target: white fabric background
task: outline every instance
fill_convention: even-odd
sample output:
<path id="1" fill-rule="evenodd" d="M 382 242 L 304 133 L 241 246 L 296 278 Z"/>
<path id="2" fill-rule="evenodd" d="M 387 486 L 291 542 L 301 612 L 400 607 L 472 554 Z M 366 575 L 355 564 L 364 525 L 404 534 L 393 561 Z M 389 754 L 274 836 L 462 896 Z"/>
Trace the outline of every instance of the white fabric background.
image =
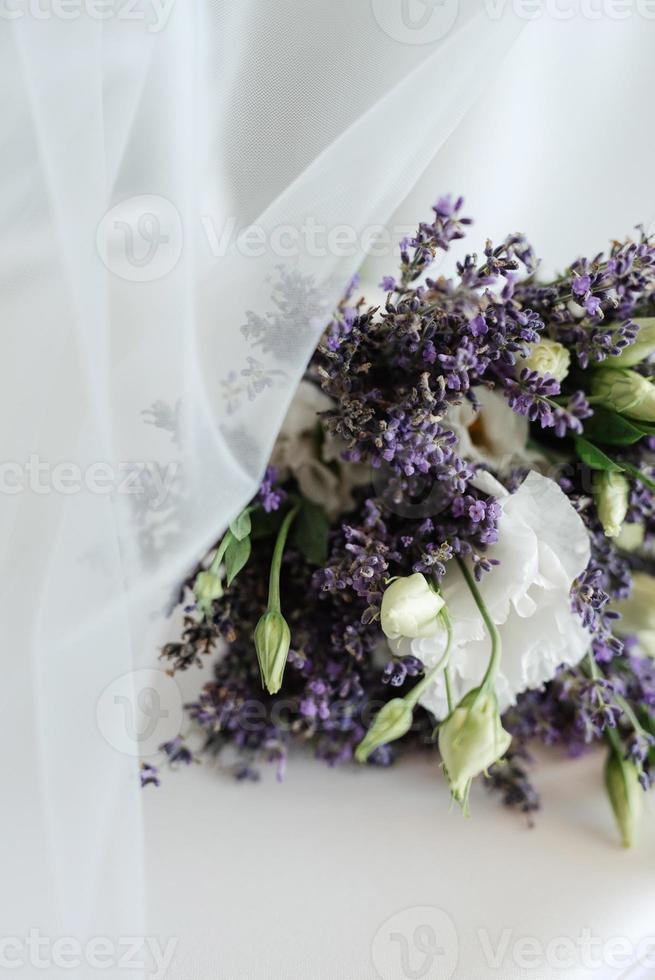
<path id="1" fill-rule="evenodd" d="M 630 958 L 614 962 L 614 940 L 623 939 L 635 950 L 646 937 L 653 937 L 655 835 L 651 813 L 639 849 L 627 853 L 618 845 L 612 814 L 602 791 L 602 753 L 576 763 L 557 757 L 543 759 L 537 778 L 545 806 L 532 830 L 479 787 L 473 797 L 471 820 L 448 808 L 448 795 L 435 761 L 416 759 L 389 771 L 326 771 L 310 759 L 292 758 L 284 786 L 273 782 L 245 785 L 226 782 L 228 778 L 200 766 L 175 776 L 146 800 L 150 933 L 179 939 L 167 980 L 204 980 L 208 977 L 289 980 L 409 980 L 410 976 L 442 980 L 644 980 L 655 975 L 653 970 L 629 972 Z M 414 929 L 431 922 L 445 953 L 427 958 L 415 944 Z M 594 938 L 593 959 L 587 961 L 581 944 L 585 928 Z M 528 937 L 541 945 L 530 959 L 522 959 Z M 392 935 L 405 935 L 410 955 L 403 962 L 401 942 Z M 488 957 L 487 950 L 499 950 L 499 961 Z"/>
<path id="2" fill-rule="evenodd" d="M 4 763 L 7 794 L 2 814 L 3 870 L 11 886 L 1 909 L 4 935 L 23 936 L 34 926 L 55 937 L 142 935 L 147 900 L 176 885 L 156 878 L 168 859 L 162 851 L 153 862 L 150 823 L 144 825 L 150 863 L 144 875 L 142 806 L 133 747 L 126 743 L 125 701 L 143 694 L 142 668 L 150 666 L 161 631 L 161 610 L 171 589 L 250 494 L 317 332 L 361 255 L 310 254 L 305 242 L 294 257 L 277 255 L 269 234 L 282 225 L 300 226 L 307 217 L 326 227 L 414 224 L 442 191 L 463 192 L 478 223 L 472 241 L 522 228 L 552 266 L 654 216 L 651 170 L 654 137 L 645 115 L 652 79 L 653 22 L 641 17 L 526 21 L 507 12 L 493 21 L 477 3 L 461 1 L 452 30 L 434 44 L 410 44 L 381 30 L 380 21 L 397 25 L 394 2 L 229 2 L 175 4 L 161 32 L 149 32 L 147 20 L 99 19 L 2 15 L 0 64 L 3 134 L 0 188 L 3 352 L 3 460 L 23 465 L 33 453 L 49 463 L 177 463 L 179 478 L 167 506 L 156 513 L 137 511 L 132 496 L 26 490 L 1 497 Z M 297 296 L 285 316 L 292 329 L 277 357 L 255 353 L 264 369 L 275 370 L 274 386 L 229 416 L 219 381 L 243 370 L 252 351 L 239 331 L 248 308 L 262 314 L 272 309 L 271 277 L 280 262 L 313 278 L 313 301 Z M 260 258 L 211 255 L 203 217 L 220 231 L 227 219 L 264 228 L 268 244 Z M 119 220 L 135 235 L 140 217 L 154 211 L 167 238 L 144 282 L 126 256 Z M 197 808 L 211 813 L 218 793 L 238 813 L 236 790 L 203 775 L 198 795 L 176 798 L 190 828 Z M 145 423 L 141 413 L 157 400 L 182 407 L 177 435 Z M 622 907 L 632 878 L 620 879 L 608 852 L 607 874 Z M 384 775 L 383 793 L 399 793 L 414 770 Z M 367 866 L 345 851 L 343 866 L 365 876 Z M 263 858 L 251 886 L 255 893 L 269 875 Z M 255 806 L 262 816 L 273 804 L 265 786 Z M 435 876 L 428 861 L 422 867 L 421 897 Z M 341 775 L 353 793 L 365 793 L 363 779 Z M 224 877 L 239 876 L 237 846 Z M 282 860 L 297 837 L 296 828 L 277 853 Z M 164 819 L 170 783 L 153 820 Z M 205 854 L 217 832 L 194 842 Z M 327 787 L 320 767 L 306 777 Z M 186 891 L 167 906 L 194 901 Z M 380 856 L 367 854 L 369 875 Z M 119 698 L 111 685 L 125 675 Z M 340 790 L 327 805 L 340 810 Z"/>

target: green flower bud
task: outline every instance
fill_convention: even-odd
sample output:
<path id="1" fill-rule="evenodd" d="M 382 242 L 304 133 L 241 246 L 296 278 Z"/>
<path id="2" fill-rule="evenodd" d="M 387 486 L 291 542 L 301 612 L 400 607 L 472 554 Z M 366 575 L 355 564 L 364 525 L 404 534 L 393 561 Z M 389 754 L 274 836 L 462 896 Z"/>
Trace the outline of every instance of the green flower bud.
<path id="1" fill-rule="evenodd" d="M 632 576 L 632 589 L 629 597 L 614 603 L 613 608 L 621 614 L 621 618 L 617 623 L 617 628 L 623 633 L 638 633 L 642 630 L 655 630 L 655 577 L 643 571 L 633 571 Z"/>
<path id="2" fill-rule="evenodd" d="M 263 684 L 270 694 L 275 694 L 280 690 L 290 645 L 291 638 L 289 626 L 280 611 L 268 610 L 260 619 L 255 629 L 254 640 Z"/>
<path id="3" fill-rule="evenodd" d="M 591 387 L 592 395 L 596 396 L 608 407 L 621 414 L 627 415 L 638 420 L 655 422 L 655 386 L 646 378 L 634 371 L 610 367 L 599 369 L 593 373 Z"/>
<path id="4" fill-rule="evenodd" d="M 614 543 L 622 550 L 629 553 L 641 549 L 645 540 L 645 525 L 639 522 L 624 522 Z"/>
<path id="5" fill-rule="evenodd" d="M 614 538 L 618 536 L 626 516 L 629 504 L 629 484 L 625 477 L 618 471 L 609 471 L 595 472 L 593 482 L 593 489 L 596 508 L 606 536 Z"/>
<path id="6" fill-rule="evenodd" d="M 644 806 L 644 791 L 639 782 L 637 770 L 633 762 L 620 757 L 614 750 L 610 750 L 605 767 L 605 781 L 608 794 L 620 833 L 623 847 L 629 848 L 633 845 L 643 812 Z"/>
<path id="7" fill-rule="evenodd" d="M 646 572 L 635 570 L 632 574 L 632 590 L 628 597 L 612 604 L 611 608 L 622 616 L 614 623 L 614 630 L 619 637 L 635 635 L 639 646 L 644 654 L 655 659 L 655 578 Z"/>
<path id="8" fill-rule="evenodd" d="M 443 598 L 434 591 L 422 573 L 415 573 L 407 577 L 398 578 L 388 586 L 384 593 L 381 606 L 381 627 L 386 636 L 391 639 L 402 637 L 413 638 L 434 636 L 444 627 L 439 615 L 445 604 Z"/>
<path id="9" fill-rule="evenodd" d="M 224 593 L 221 579 L 219 574 L 208 570 L 200 572 L 196 578 L 193 589 L 196 600 L 197 609 L 205 616 L 211 616 L 213 609 L 213 601 L 222 597 Z"/>
<path id="10" fill-rule="evenodd" d="M 357 748 L 355 754 L 357 761 L 364 763 L 369 755 L 379 746 L 400 738 L 408 732 L 412 724 L 413 712 L 412 707 L 402 698 L 394 698 L 382 707 L 365 736 Z"/>
<path id="11" fill-rule="evenodd" d="M 634 318 L 632 322 L 639 326 L 639 330 L 635 342 L 626 348 L 618 355 L 608 357 L 605 363 L 626 368 L 631 367 L 642 362 L 655 353 L 655 317 L 648 318 Z"/>
<path id="12" fill-rule="evenodd" d="M 558 342 L 543 337 L 539 342 L 533 345 L 527 358 L 522 364 L 530 370 L 535 371 L 542 375 L 550 375 L 560 382 L 564 380 L 568 373 L 570 366 L 571 355 L 568 349 Z"/>
<path id="13" fill-rule="evenodd" d="M 498 708 L 496 693 L 482 693 L 476 688 L 467 694 L 440 727 L 438 739 L 439 748 L 453 797 L 461 805 L 466 806 L 472 780 L 496 762 L 505 754 L 511 743 L 511 736 L 503 729 Z"/>

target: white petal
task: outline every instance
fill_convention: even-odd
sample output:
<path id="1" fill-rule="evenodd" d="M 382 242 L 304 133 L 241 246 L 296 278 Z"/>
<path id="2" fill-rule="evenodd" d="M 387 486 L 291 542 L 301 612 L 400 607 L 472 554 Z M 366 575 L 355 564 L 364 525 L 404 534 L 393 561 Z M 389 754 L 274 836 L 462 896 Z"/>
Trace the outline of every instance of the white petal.
<path id="1" fill-rule="evenodd" d="M 520 519 L 531 527 L 542 544 L 547 544 L 562 566 L 570 583 L 584 571 L 590 559 L 590 543 L 588 533 L 583 522 L 562 490 L 554 481 L 532 470 L 517 491 L 504 506 L 504 512 Z"/>
<path id="2" fill-rule="evenodd" d="M 472 485 L 481 492 L 496 497 L 499 501 L 509 496 L 509 492 L 490 472 L 483 470 L 479 470 L 475 475 L 471 481 Z"/>
<path id="3" fill-rule="evenodd" d="M 501 564 L 483 576 L 479 589 L 501 636 L 502 656 L 496 685 L 501 711 L 514 703 L 518 694 L 527 689 L 538 688 L 551 679 L 562 664 L 570 666 L 576 665 L 589 649 L 590 636 L 571 609 L 570 590 L 572 582 L 585 568 L 589 560 L 590 544 L 584 524 L 560 488 L 552 480 L 532 472 L 516 492 L 501 499 L 503 512 L 499 522 L 499 542 L 488 550 L 488 555 L 499 559 Z M 491 643 L 478 609 L 458 565 L 451 562 L 442 589 L 453 623 L 453 647 L 450 664 L 453 694 L 456 701 L 482 680 L 490 657 Z M 443 637 L 411 641 L 401 652 L 411 652 L 430 667 L 443 652 Z M 421 698 L 421 703 L 439 718 L 446 717 L 447 707 L 443 678 L 439 678 Z"/>
<path id="4" fill-rule="evenodd" d="M 475 390 L 481 406 L 481 413 L 489 456 L 493 459 L 496 467 L 502 471 L 507 468 L 512 459 L 521 454 L 525 449 L 529 433 L 529 421 L 514 411 L 508 404 L 504 396 L 496 391 L 481 387 Z"/>
<path id="5" fill-rule="evenodd" d="M 335 403 L 316 385 L 303 379 L 299 385 L 295 395 L 290 405 L 280 431 L 280 435 L 292 438 L 299 436 L 304 433 L 313 431 L 318 421 L 318 413 L 329 410 Z"/>

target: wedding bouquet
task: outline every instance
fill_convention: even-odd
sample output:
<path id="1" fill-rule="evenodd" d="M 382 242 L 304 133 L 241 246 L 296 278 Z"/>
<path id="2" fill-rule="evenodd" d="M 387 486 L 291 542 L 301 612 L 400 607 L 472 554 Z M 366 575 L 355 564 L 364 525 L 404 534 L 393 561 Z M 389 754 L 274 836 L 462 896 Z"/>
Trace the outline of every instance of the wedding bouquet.
<path id="1" fill-rule="evenodd" d="M 530 741 L 562 744 L 573 757 L 598 740 L 607 744 L 606 784 L 624 844 L 633 842 L 644 791 L 655 773 L 655 552 L 652 546 L 655 529 L 655 243 L 644 233 L 591 259 L 579 258 L 556 280 L 540 282 L 533 250 L 520 234 L 458 261 L 455 278 L 430 277 L 430 265 L 466 231 L 461 199 L 437 201 L 433 219 L 400 245 L 400 271 L 382 279 L 379 302 L 354 280 L 322 337 L 286 418 L 258 493 L 186 582 L 184 635 L 162 651 L 172 670 L 186 669 L 216 651 L 214 678 L 187 708 L 193 727 L 203 735 L 201 751 L 217 755 L 234 748 L 238 778 L 257 778 L 257 760 L 276 760 L 281 774 L 290 743 L 309 743 L 326 762 L 389 763 L 398 750 L 420 745 L 438 753 L 454 799 L 466 810 L 472 781 L 483 773 L 508 803 L 528 812 L 539 806 L 526 769 Z M 181 737 L 161 747 L 169 762 L 189 762 L 195 754 Z M 266 345 L 266 333 L 254 316 L 245 328 L 255 343 Z M 157 767 L 145 765 L 142 782 L 157 782 Z"/>

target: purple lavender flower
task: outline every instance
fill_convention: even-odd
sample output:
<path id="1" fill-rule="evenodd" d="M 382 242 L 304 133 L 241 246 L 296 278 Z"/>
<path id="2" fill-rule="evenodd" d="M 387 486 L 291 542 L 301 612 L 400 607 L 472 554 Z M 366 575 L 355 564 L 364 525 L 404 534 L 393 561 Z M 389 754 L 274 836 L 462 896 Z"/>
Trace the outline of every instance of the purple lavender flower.
<path id="1" fill-rule="evenodd" d="M 587 275 L 574 275 L 572 283 L 572 291 L 575 296 L 585 298 L 588 294 L 591 287 L 591 276 Z"/>
<path id="2" fill-rule="evenodd" d="M 143 788 L 149 785 L 160 786 L 160 780 L 158 774 L 158 769 L 154 766 L 142 761 L 140 771 L 140 777 L 141 787 Z"/>
<path id="3" fill-rule="evenodd" d="M 286 493 L 281 487 L 277 486 L 278 476 L 277 470 L 273 466 L 268 466 L 259 490 L 259 497 L 264 510 L 268 513 L 278 510 L 282 503 L 286 498 Z"/>
<path id="4" fill-rule="evenodd" d="M 177 736 L 172 740 L 162 744 L 159 749 L 166 755 L 168 762 L 172 765 L 179 763 L 189 765 L 193 760 L 193 756 L 191 752 L 185 744 L 181 736 Z"/>

